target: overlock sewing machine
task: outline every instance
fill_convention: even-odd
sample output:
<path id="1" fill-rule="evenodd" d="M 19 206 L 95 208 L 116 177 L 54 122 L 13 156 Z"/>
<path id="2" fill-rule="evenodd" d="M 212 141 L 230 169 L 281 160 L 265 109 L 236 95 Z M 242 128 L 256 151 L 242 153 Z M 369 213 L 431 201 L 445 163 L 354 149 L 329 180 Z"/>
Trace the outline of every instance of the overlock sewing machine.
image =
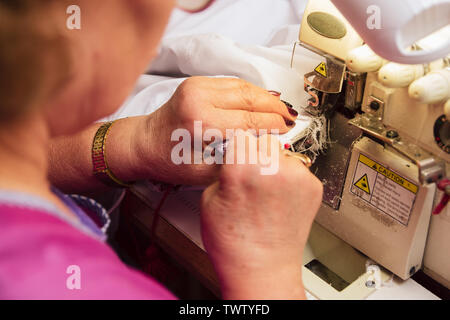
<path id="1" fill-rule="evenodd" d="M 450 206 L 448 202 L 450 191 L 450 52 L 423 64 L 399 64 L 380 57 L 364 41 L 342 14 L 342 1 L 316 0 L 310 0 L 305 11 L 297 44 L 317 54 L 321 61 L 314 70 L 304 75 L 304 89 L 310 97 L 304 111 L 317 116 L 325 116 L 328 120 L 328 149 L 317 160 L 312 170 L 324 183 L 324 199 L 305 251 L 303 275 L 306 289 L 314 296 L 321 299 L 364 298 L 388 282 L 390 273 L 406 281 L 420 269 L 444 286 L 450 289 Z M 450 38 L 449 21 L 444 21 L 444 27 L 408 47 L 412 55 L 422 53 L 437 43 L 446 43 Z M 450 8 L 447 2 L 447 20 Z M 295 45 L 292 62 L 295 63 Z"/>

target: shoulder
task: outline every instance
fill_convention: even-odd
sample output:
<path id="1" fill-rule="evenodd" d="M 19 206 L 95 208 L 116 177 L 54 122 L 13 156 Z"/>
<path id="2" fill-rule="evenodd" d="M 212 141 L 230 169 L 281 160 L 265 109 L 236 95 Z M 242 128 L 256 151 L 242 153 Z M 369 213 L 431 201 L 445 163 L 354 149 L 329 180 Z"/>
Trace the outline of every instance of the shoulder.
<path id="1" fill-rule="evenodd" d="M 80 231 L 61 219 L 41 211 L 24 208 L 10 207 L 0 204 L 0 282 L 2 286 L 0 293 L 0 298 L 7 299 L 110 299 L 171 299 L 171 295 L 157 283 L 138 272 L 130 269 L 120 261 L 111 248 L 104 243 Z"/>

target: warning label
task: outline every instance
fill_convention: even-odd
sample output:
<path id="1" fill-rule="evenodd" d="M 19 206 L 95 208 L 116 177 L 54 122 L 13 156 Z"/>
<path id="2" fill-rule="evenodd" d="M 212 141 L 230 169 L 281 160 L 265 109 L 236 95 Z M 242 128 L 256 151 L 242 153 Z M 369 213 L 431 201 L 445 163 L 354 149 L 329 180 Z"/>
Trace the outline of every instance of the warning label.
<path id="1" fill-rule="evenodd" d="M 369 186 L 367 174 L 364 174 L 354 185 L 358 188 L 362 190 L 368 194 L 370 195 L 370 188 Z"/>
<path id="2" fill-rule="evenodd" d="M 328 77 L 327 67 L 326 63 L 323 62 L 319 64 L 315 69 L 315 71 L 321 75 L 326 78 Z"/>
<path id="3" fill-rule="evenodd" d="M 362 154 L 360 154 L 354 174 L 353 181 L 350 191 L 370 204 L 385 214 L 390 216 L 402 224 L 408 226 L 409 219 L 419 187 L 405 178 Z"/>

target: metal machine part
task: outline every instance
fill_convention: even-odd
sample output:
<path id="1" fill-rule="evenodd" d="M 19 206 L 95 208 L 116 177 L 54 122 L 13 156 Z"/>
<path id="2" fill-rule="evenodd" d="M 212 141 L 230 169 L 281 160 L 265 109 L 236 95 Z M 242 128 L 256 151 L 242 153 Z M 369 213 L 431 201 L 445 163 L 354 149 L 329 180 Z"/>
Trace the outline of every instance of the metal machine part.
<path id="1" fill-rule="evenodd" d="M 367 101 L 367 105 L 365 109 L 365 112 L 373 116 L 380 121 L 383 119 L 384 106 L 385 104 L 383 100 L 379 99 L 374 96 L 370 95 L 372 96 L 369 96 Z"/>
<path id="2" fill-rule="evenodd" d="M 305 74 L 304 79 L 306 85 L 312 88 L 321 92 L 328 93 L 340 93 L 342 89 L 343 81 L 345 73 L 345 64 L 339 60 L 328 58 L 330 57 L 324 57 L 326 61 L 319 64 L 314 71 L 309 73 Z"/>
<path id="3" fill-rule="evenodd" d="M 329 136 L 330 142 L 324 154 L 317 158 L 311 170 L 323 183 L 324 189 L 323 202 L 335 210 L 338 210 L 341 202 L 346 173 L 347 172 L 348 160 L 350 157 L 352 145 L 361 135 L 361 131 L 348 125 L 348 119 L 340 113 L 334 113 L 329 123 Z"/>
<path id="4" fill-rule="evenodd" d="M 370 136 L 375 138 L 390 146 L 400 154 L 417 165 L 419 172 L 419 179 L 421 183 L 435 183 L 440 180 L 445 176 L 445 168 L 444 161 L 436 158 L 436 157 L 411 142 L 404 139 L 402 140 L 395 129 L 391 129 L 384 126 L 381 121 L 369 115 L 360 115 L 349 121 L 349 123 L 357 127 Z"/>
<path id="5" fill-rule="evenodd" d="M 356 111 L 360 109 L 363 97 L 366 77 L 366 73 L 358 73 L 347 71 L 346 74 L 346 84 L 344 96 L 345 96 L 345 107 L 352 111 Z M 375 104 L 373 107 L 375 108 Z"/>

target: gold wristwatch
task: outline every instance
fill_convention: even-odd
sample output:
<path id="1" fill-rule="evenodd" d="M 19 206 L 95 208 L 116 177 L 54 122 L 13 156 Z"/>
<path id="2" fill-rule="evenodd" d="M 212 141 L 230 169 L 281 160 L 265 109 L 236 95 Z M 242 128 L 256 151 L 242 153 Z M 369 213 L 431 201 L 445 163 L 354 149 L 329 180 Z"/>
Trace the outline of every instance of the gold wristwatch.
<path id="1" fill-rule="evenodd" d="M 124 182 L 115 176 L 108 166 L 106 159 L 106 153 L 105 149 L 108 133 L 115 121 L 111 121 L 103 124 L 100 126 L 96 133 L 93 141 L 92 150 L 93 172 L 96 177 L 105 184 L 109 186 L 114 187 L 126 188 L 131 186 L 132 184 Z"/>

